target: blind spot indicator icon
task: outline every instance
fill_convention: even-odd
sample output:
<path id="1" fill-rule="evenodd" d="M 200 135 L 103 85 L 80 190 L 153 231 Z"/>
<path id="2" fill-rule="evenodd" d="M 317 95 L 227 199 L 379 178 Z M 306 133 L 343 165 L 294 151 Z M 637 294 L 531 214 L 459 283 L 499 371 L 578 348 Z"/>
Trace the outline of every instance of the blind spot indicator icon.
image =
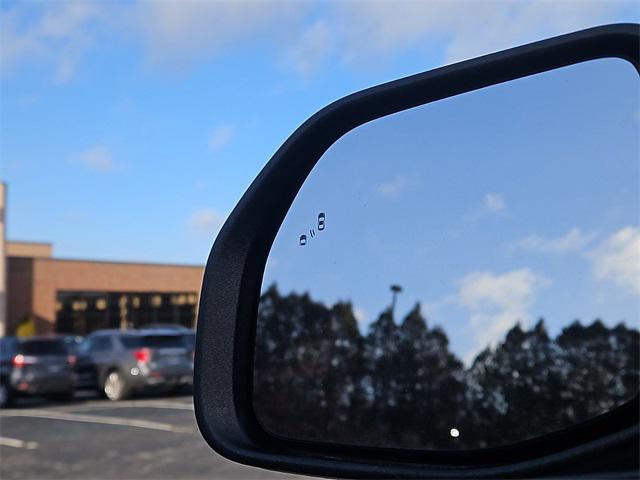
<path id="1" fill-rule="evenodd" d="M 321 212 L 318 216 L 318 230 L 322 231 L 325 227 L 325 214 Z"/>
<path id="2" fill-rule="evenodd" d="M 304 234 L 300 236 L 299 241 L 300 246 L 302 246 L 306 245 L 307 241 L 307 237 Z"/>

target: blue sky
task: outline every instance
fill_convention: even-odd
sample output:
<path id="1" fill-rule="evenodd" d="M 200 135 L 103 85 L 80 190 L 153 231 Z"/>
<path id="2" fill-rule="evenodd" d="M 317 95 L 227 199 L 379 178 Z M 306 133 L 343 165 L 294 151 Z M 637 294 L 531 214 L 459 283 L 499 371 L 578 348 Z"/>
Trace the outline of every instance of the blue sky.
<path id="1" fill-rule="evenodd" d="M 594 25 L 624 21 L 638 21 L 640 14 L 636 2 L 296 2 L 86 2 L 2 3 L 2 65 L 1 144 L 2 179 L 8 182 L 8 238 L 53 242 L 57 257 L 203 264 L 217 230 L 258 171 L 292 131 L 309 116 L 332 100 L 366 87 L 462 59 Z M 576 265 L 594 278 L 578 292 L 587 295 L 594 284 L 626 293 L 629 274 L 605 264 L 598 275 L 595 261 L 583 260 L 589 252 L 636 245 L 637 221 L 627 218 L 604 226 L 574 221 L 511 235 L 526 247 L 511 247 L 512 260 L 525 249 L 552 252 L 582 245 Z M 404 311 L 418 298 L 435 310 L 455 296 L 464 295 L 465 275 L 484 273 L 491 276 L 475 278 L 481 285 L 511 281 L 536 291 L 515 306 L 534 316 L 538 292 L 556 291 L 543 281 L 552 275 L 532 257 L 529 262 L 513 260 L 510 264 L 473 265 L 442 280 L 443 287 L 424 292 L 407 284 L 399 306 Z M 515 213 L 512 192 L 488 188 L 452 207 L 451 218 L 476 200 L 477 209 L 466 213 L 476 225 L 496 219 L 486 209 L 504 217 Z M 468 305 L 489 304 L 492 316 L 512 307 L 510 299 L 491 298 L 491 292 L 478 292 L 470 285 L 465 298 Z M 415 180 L 409 172 L 390 172 L 379 188 L 391 197 Z M 618 319 L 637 312 L 637 298 L 621 292 L 624 297 L 610 313 Z M 371 318 L 387 301 L 388 293 L 371 293 L 380 300 L 360 307 Z M 459 318 L 486 315 L 485 310 L 457 305 Z"/>

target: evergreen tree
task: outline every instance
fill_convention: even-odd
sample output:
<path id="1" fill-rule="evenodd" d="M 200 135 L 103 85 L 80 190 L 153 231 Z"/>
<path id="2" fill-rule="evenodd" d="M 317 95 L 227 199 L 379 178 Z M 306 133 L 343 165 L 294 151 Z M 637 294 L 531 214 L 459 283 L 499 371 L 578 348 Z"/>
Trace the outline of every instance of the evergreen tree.
<path id="1" fill-rule="evenodd" d="M 600 320 L 596 320 L 589 326 L 584 326 L 576 321 L 564 329 L 558 337 L 557 342 L 565 356 L 568 370 L 562 390 L 562 409 L 567 423 L 574 423 L 586 420 L 618 405 L 638 391 L 640 336 L 638 330 L 630 329 L 621 324 L 612 329 L 607 328 Z"/>
<path id="2" fill-rule="evenodd" d="M 640 374 L 640 332 L 621 324 L 611 329 L 598 320 L 586 327 L 575 321 L 552 340 L 541 318 L 529 331 L 516 323 L 496 347 L 484 349 L 467 369 L 450 351 L 447 335 L 439 328 L 429 328 L 418 303 L 397 325 L 390 309 L 383 311 L 363 338 L 360 333 L 351 302 L 338 302 L 331 306 L 315 301 L 307 294 L 292 293 L 283 296 L 273 284 L 260 298 L 255 342 L 254 405 L 258 419 L 269 430 L 283 436 L 341 443 L 432 449 L 480 448 L 509 444 L 573 426 L 619 405 L 638 393 Z M 451 429 L 457 429 L 459 436 L 450 435 Z"/>

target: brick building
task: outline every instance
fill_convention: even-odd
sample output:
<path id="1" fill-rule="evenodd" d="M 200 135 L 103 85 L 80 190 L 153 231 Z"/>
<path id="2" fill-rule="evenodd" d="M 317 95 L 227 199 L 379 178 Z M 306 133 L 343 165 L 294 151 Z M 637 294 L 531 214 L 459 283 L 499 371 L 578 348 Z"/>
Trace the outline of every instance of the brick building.
<path id="1" fill-rule="evenodd" d="M 6 184 L 0 181 L 0 336 L 21 333 L 40 334 L 53 332 L 83 334 L 102 328 L 133 328 L 151 323 L 170 323 L 193 327 L 195 323 L 199 295 L 204 266 L 115 262 L 63 259 L 53 256 L 53 247 L 50 243 L 8 241 L 5 234 Z"/>
<path id="2" fill-rule="evenodd" d="M 55 332 L 84 334 L 99 328 L 119 328 L 136 327 L 149 323 L 173 323 L 194 327 L 199 293 L 203 272 L 203 266 L 111 262 L 61 259 L 53 257 L 51 244 L 7 241 L 5 245 L 7 290 L 6 329 L 7 334 L 13 334 L 21 322 L 33 322 L 37 333 Z"/>

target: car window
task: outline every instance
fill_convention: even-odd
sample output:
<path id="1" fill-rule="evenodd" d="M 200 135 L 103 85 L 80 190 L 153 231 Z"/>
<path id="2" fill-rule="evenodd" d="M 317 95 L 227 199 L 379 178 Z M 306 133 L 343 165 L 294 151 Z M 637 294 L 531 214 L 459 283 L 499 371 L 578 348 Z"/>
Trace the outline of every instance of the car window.
<path id="1" fill-rule="evenodd" d="M 80 353 L 87 353 L 89 350 L 91 343 L 91 339 L 85 339 L 78 345 L 77 350 Z"/>
<path id="2" fill-rule="evenodd" d="M 32 340 L 30 341 L 22 342 L 19 349 L 23 354 L 32 355 L 66 355 L 66 350 L 62 341 L 58 340 Z"/>
<path id="3" fill-rule="evenodd" d="M 6 358 L 10 356 L 13 350 L 13 343 L 11 340 L 7 339 L 0 339 L 0 357 L 2 358 Z"/>
<path id="4" fill-rule="evenodd" d="M 149 348 L 186 348 L 186 343 L 181 335 L 150 335 L 148 336 L 141 336 L 142 346 Z"/>
<path id="5" fill-rule="evenodd" d="M 121 337 L 121 341 L 125 348 L 129 349 L 144 348 L 186 348 L 188 345 L 181 335 L 144 335 L 140 336 L 136 335 L 126 335 Z"/>
<path id="6" fill-rule="evenodd" d="M 141 338 L 136 335 L 124 335 L 120 337 L 121 344 L 127 349 L 134 349 L 143 347 Z"/>
<path id="7" fill-rule="evenodd" d="M 189 349 L 190 348 L 194 348 L 195 346 L 196 337 L 195 334 L 188 334 L 183 337 L 185 342 Z"/>
<path id="8" fill-rule="evenodd" d="M 111 349 L 112 345 L 111 338 L 106 336 L 93 337 L 95 338 L 90 339 L 88 347 L 87 347 L 89 351 L 106 351 Z"/>

